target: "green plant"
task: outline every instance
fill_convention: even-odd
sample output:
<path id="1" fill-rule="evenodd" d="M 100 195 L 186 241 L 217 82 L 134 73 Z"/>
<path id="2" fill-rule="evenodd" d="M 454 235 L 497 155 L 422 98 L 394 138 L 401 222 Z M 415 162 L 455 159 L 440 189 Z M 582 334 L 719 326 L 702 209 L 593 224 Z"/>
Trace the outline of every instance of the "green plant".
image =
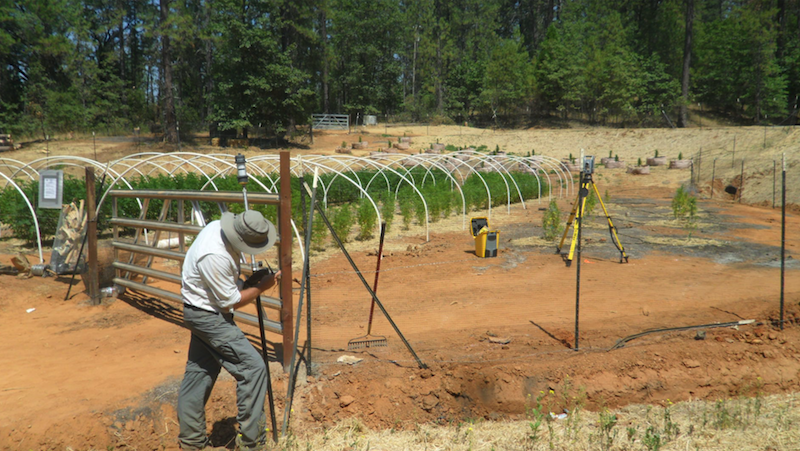
<path id="1" fill-rule="evenodd" d="M 664 429 L 665 441 L 675 438 L 679 432 L 679 428 L 677 424 L 672 420 L 670 411 L 671 401 L 667 400 L 668 404 L 664 410 Z"/>
<path id="2" fill-rule="evenodd" d="M 407 230 L 409 229 L 413 218 L 414 206 L 414 197 L 417 195 L 408 189 L 400 192 L 402 193 L 399 196 L 399 206 L 401 217 L 402 215 L 404 229 Z"/>
<path id="3" fill-rule="evenodd" d="M 679 152 L 678 160 L 683 160 L 683 157 L 682 152 Z"/>
<path id="4" fill-rule="evenodd" d="M 617 433 L 615 429 L 618 419 L 616 414 L 612 414 L 606 409 L 602 409 L 599 414 L 599 427 L 602 440 L 601 443 L 601 449 L 610 450 L 616 437 Z"/>
<path id="5" fill-rule="evenodd" d="M 626 428 L 627 436 L 628 441 L 632 443 L 634 442 L 636 438 L 637 428 L 632 426 L 630 426 Z"/>
<path id="6" fill-rule="evenodd" d="M 344 140 L 341 145 L 342 148 L 347 148 L 347 144 Z"/>
<path id="7" fill-rule="evenodd" d="M 671 203 L 671 205 L 675 219 L 681 219 L 690 221 L 694 221 L 697 210 L 697 201 L 696 197 L 692 195 L 682 186 L 678 188 L 678 189 Z"/>
<path id="8" fill-rule="evenodd" d="M 388 232 L 390 229 L 394 219 L 396 204 L 396 197 L 393 192 L 384 192 L 381 197 L 381 214 L 382 218 L 386 225 L 386 231 Z"/>
<path id="9" fill-rule="evenodd" d="M 659 451 L 663 444 L 661 436 L 658 432 L 653 426 L 649 426 L 646 431 L 642 441 L 646 448 L 651 451 Z"/>
<path id="10" fill-rule="evenodd" d="M 656 158 L 659 157 L 659 152 L 657 148 L 655 151 L 655 156 Z"/>
<path id="11" fill-rule="evenodd" d="M 619 160 L 619 156 L 617 155 L 615 155 L 614 158 L 617 163 Z"/>
<path id="12" fill-rule="evenodd" d="M 333 228 L 340 240 L 344 243 L 348 242 L 348 237 L 353 225 L 353 215 L 349 204 L 343 204 L 335 209 L 333 212 L 331 222 Z"/>
<path id="13" fill-rule="evenodd" d="M 415 195 L 413 206 L 414 215 L 419 225 L 423 226 L 427 224 L 428 219 L 428 213 L 426 210 L 426 206 L 422 199 L 416 196 Z"/>
<path id="14" fill-rule="evenodd" d="M 324 250 L 328 231 L 327 227 L 323 220 L 319 216 L 315 214 L 312 226 L 311 247 L 315 250 Z"/>
<path id="15" fill-rule="evenodd" d="M 613 153 L 613 152 L 611 149 L 609 152 L 609 158 L 611 158 Z"/>
<path id="16" fill-rule="evenodd" d="M 593 189 L 590 189 L 588 195 L 585 199 L 585 202 L 583 208 L 583 217 L 586 218 L 592 215 L 593 211 L 597 204 L 598 200 L 596 195 Z"/>
<path id="17" fill-rule="evenodd" d="M 360 229 L 357 239 L 362 240 L 373 238 L 378 215 L 372 203 L 367 198 L 363 198 L 358 202 L 357 213 L 357 219 Z"/>
<path id="18" fill-rule="evenodd" d="M 362 141 L 362 137 L 363 136 L 359 135 L 358 142 L 361 143 Z"/>
<path id="19" fill-rule="evenodd" d="M 575 159 L 572 153 L 570 153 L 569 156 L 569 160 L 571 164 L 574 164 L 575 163 Z"/>
<path id="20" fill-rule="evenodd" d="M 548 241 L 554 241 L 563 231 L 563 225 L 561 221 L 561 213 L 555 200 L 551 200 L 547 210 L 545 212 L 542 219 L 542 226 L 544 234 L 544 239 Z"/>
<path id="21" fill-rule="evenodd" d="M 642 161 L 641 157 L 639 157 L 637 162 L 637 166 L 640 167 L 642 166 Z"/>

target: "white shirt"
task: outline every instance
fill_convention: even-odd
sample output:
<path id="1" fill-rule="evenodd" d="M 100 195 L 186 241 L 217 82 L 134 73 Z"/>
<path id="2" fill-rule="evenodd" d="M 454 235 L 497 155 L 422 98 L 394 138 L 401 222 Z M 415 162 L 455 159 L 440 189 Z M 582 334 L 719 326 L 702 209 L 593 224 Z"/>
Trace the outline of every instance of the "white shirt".
<path id="1" fill-rule="evenodd" d="M 186 254 L 182 270 L 182 283 L 181 292 L 184 303 L 212 312 L 229 312 L 233 310 L 232 306 L 241 301 L 241 294 L 236 283 L 240 275 L 239 253 L 224 239 L 221 228 L 221 224 L 218 220 L 210 223 L 198 234 Z"/>

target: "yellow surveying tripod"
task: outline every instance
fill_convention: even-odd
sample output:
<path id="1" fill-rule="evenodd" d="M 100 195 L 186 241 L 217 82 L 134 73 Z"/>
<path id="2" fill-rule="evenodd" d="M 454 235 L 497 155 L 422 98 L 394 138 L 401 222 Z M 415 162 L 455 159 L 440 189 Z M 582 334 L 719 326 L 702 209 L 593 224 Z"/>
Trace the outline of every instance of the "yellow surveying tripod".
<path id="1" fill-rule="evenodd" d="M 595 194 L 601 205 L 609 225 L 609 231 L 612 241 L 620 253 L 620 263 L 627 263 L 628 259 L 623 246 L 619 239 L 616 229 L 608 212 L 596 185 L 593 181 L 592 176 L 594 168 L 594 156 L 587 156 L 583 158 L 583 165 L 581 173 L 581 182 L 578 196 L 573 206 L 563 235 L 560 243 L 557 248 L 556 253 L 560 254 L 571 225 L 575 222 L 575 226 L 569 252 L 566 256 L 565 261 L 568 268 L 571 265 L 578 240 L 581 221 L 584 211 L 586 200 L 589 195 L 589 188 L 593 189 Z"/>

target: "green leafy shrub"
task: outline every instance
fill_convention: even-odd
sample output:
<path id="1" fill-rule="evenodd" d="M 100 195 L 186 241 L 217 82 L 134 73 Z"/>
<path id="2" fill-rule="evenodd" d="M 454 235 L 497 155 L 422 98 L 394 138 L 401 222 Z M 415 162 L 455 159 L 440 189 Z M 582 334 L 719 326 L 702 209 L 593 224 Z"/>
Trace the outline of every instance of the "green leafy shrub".
<path id="1" fill-rule="evenodd" d="M 409 187 L 404 189 L 399 192 L 399 203 L 400 213 L 402 217 L 404 229 L 408 230 L 412 222 L 414 207 L 414 197 L 417 195 Z"/>
<path id="2" fill-rule="evenodd" d="M 374 235 L 374 230 L 377 223 L 377 213 L 371 202 L 367 198 L 363 198 L 358 202 L 357 214 L 357 218 L 360 229 L 357 239 L 362 240 L 366 240 L 372 238 Z"/>
<path id="3" fill-rule="evenodd" d="M 344 204 L 334 209 L 333 209 L 331 221 L 331 224 L 339 239 L 344 243 L 348 242 L 350 233 L 353 226 L 353 215 L 352 210 L 349 204 Z"/>
<path id="4" fill-rule="evenodd" d="M 557 237 L 563 233 L 563 225 L 561 221 L 561 212 L 555 200 L 551 200 L 549 205 L 542 218 L 542 224 L 544 239 L 550 241 L 554 241 Z"/>
<path id="5" fill-rule="evenodd" d="M 425 203 L 419 196 L 412 198 L 414 199 L 413 208 L 414 216 L 418 223 L 423 226 L 427 224 L 426 207 L 427 199 Z"/>
<path id="6" fill-rule="evenodd" d="M 383 192 L 380 197 L 381 207 L 381 214 L 382 218 L 386 225 L 386 231 L 388 232 L 393 222 L 395 213 L 396 205 L 396 197 L 392 191 L 387 192 Z"/>
<path id="7" fill-rule="evenodd" d="M 682 186 L 677 190 L 675 195 L 672 200 L 671 205 L 675 219 L 681 219 L 694 220 L 697 210 L 697 201 L 696 197 L 692 195 Z"/>
<path id="8" fill-rule="evenodd" d="M 315 215 L 312 219 L 312 228 L 311 245 L 312 249 L 320 251 L 325 249 L 325 246 L 328 233 L 328 229 L 325 223 L 319 215 L 315 211 Z"/>
<path id="9" fill-rule="evenodd" d="M 590 189 L 585 201 L 583 208 L 583 217 L 587 217 L 591 216 L 597 204 L 598 200 L 594 190 Z"/>

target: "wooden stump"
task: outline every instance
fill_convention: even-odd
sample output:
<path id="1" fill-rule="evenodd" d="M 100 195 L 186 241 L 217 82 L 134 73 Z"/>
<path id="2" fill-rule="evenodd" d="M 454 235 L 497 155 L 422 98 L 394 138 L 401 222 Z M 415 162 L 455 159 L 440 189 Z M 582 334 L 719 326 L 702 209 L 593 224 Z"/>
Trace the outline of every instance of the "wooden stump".
<path id="1" fill-rule="evenodd" d="M 647 161 L 647 166 L 660 166 L 667 165 L 668 162 L 667 157 L 648 157 L 646 161 Z"/>

